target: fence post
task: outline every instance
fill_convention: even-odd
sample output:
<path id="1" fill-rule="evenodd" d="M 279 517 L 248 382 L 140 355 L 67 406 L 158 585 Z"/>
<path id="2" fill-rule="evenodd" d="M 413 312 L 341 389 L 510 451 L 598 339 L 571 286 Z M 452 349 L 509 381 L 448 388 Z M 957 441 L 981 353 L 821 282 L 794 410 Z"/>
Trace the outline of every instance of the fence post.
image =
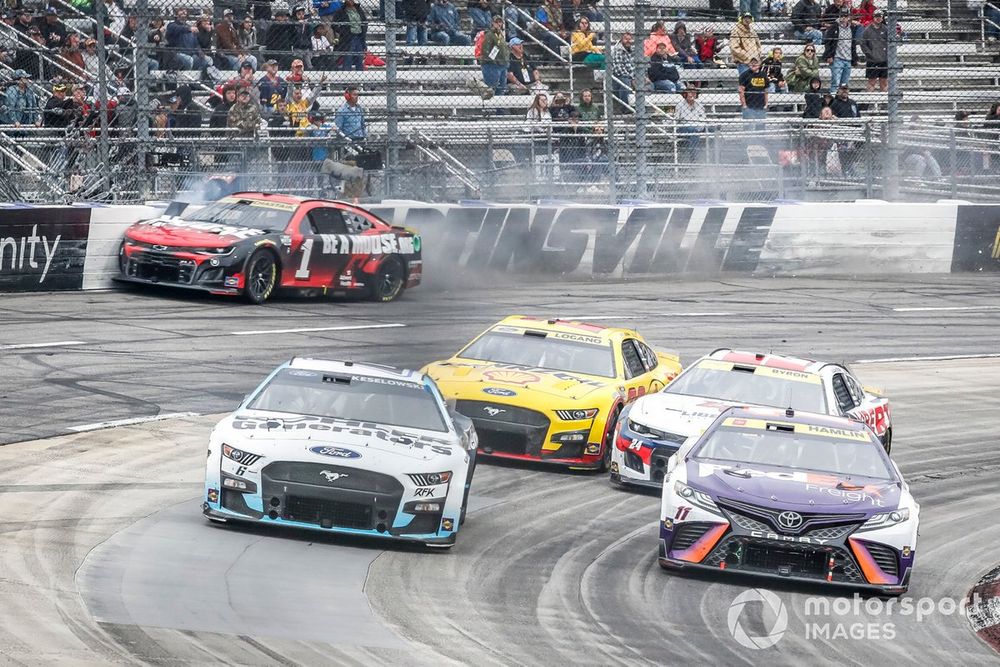
<path id="1" fill-rule="evenodd" d="M 887 113 L 887 144 L 884 154 L 885 161 L 883 169 L 883 198 L 893 202 L 899 198 L 899 121 L 899 102 L 901 94 L 899 90 L 898 79 L 900 64 L 898 58 L 897 12 L 898 0 L 888 0 L 888 20 L 887 24 L 888 38 L 888 90 Z"/>
<path id="2" fill-rule="evenodd" d="M 633 36 L 636 41 L 633 46 L 632 55 L 634 74 L 632 83 L 635 88 L 636 96 L 635 100 L 636 118 L 635 132 L 636 152 L 635 158 L 636 178 L 636 191 L 633 195 L 641 199 L 646 199 L 648 189 L 646 168 L 648 147 L 646 136 L 646 125 L 648 121 L 648 112 L 645 99 L 645 84 L 646 60 L 644 52 L 643 43 L 639 38 L 645 31 L 645 14 L 650 0 L 636 0 L 634 22 L 634 31 Z"/>
<path id="3" fill-rule="evenodd" d="M 95 29 L 98 55 L 98 98 L 100 107 L 98 149 L 101 173 L 104 184 L 105 195 L 111 196 L 111 167 L 109 160 L 108 111 L 109 105 L 107 79 L 107 60 L 108 56 L 104 30 L 105 13 L 106 9 L 103 0 L 96 0 L 95 4 L 97 25 Z"/>
<path id="4" fill-rule="evenodd" d="M 951 190 L 951 196 L 953 199 L 957 198 L 957 171 L 958 167 L 957 144 L 956 130 L 953 126 L 949 132 L 949 150 L 951 166 L 950 180 Z"/>
<path id="5" fill-rule="evenodd" d="M 386 99 L 387 127 L 387 153 L 384 169 L 384 196 L 391 197 L 395 192 L 395 171 L 398 167 L 399 161 L 397 75 L 396 28 L 397 28 L 395 0 L 386 0 L 384 7 L 387 94 Z"/>
<path id="6" fill-rule="evenodd" d="M 614 204 L 618 202 L 617 185 L 617 153 L 615 139 L 614 108 L 614 89 L 612 80 L 613 74 L 613 64 L 611 60 L 611 48 L 614 40 L 611 22 L 611 5 L 610 0 L 604 0 L 603 5 L 605 40 L 604 100 L 606 121 L 606 138 L 608 165 L 609 193 L 609 203 Z"/>
<path id="7" fill-rule="evenodd" d="M 136 47 L 134 51 L 135 67 L 135 101 L 137 112 L 137 136 L 138 144 L 136 152 L 137 170 L 136 180 L 137 192 L 141 202 L 145 202 L 149 197 L 149 183 L 147 169 L 147 147 L 149 140 L 149 76 L 147 51 L 149 30 L 148 0 L 136 0 L 135 10 L 138 17 L 137 31 L 134 36 Z"/>

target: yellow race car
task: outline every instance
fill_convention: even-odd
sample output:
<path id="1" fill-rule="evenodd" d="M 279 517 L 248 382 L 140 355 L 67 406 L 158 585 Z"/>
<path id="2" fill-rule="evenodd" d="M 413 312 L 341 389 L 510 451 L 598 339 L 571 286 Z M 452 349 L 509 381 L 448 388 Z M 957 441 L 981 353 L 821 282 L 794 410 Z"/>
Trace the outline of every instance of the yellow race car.
<path id="1" fill-rule="evenodd" d="M 659 391 L 681 371 L 678 354 L 653 350 L 636 331 L 577 322 L 518 316 L 510 316 L 486 330 L 450 359 L 429 364 L 422 370 L 433 378 L 446 398 L 455 402 L 456 410 L 472 419 L 479 436 L 479 455 L 561 464 L 575 469 L 607 469 L 610 462 L 614 425 L 624 405 L 647 393 Z"/>

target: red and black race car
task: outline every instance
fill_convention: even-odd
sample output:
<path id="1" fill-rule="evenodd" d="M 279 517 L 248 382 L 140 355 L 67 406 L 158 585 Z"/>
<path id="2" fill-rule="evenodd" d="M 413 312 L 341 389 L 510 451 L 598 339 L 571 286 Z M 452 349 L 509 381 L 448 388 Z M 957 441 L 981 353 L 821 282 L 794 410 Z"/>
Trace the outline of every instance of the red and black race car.
<path id="1" fill-rule="evenodd" d="M 215 294 L 243 295 L 249 302 L 260 304 L 270 298 L 276 289 L 286 288 L 336 294 L 364 294 L 377 301 L 392 301 L 406 289 L 418 285 L 422 277 L 421 237 L 411 230 L 392 226 L 364 209 L 342 202 L 256 192 L 239 192 L 200 208 L 188 210 L 179 216 L 167 216 L 134 224 L 126 230 L 120 249 L 120 281 L 205 290 Z"/>

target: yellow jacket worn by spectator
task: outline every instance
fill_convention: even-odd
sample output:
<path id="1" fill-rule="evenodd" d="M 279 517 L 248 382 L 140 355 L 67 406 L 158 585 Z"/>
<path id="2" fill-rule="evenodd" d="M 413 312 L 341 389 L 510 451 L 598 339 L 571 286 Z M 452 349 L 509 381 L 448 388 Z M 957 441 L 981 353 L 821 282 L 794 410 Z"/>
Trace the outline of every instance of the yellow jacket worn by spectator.
<path id="1" fill-rule="evenodd" d="M 574 62 L 582 62 L 591 68 L 602 68 L 604 64 L 604 49 L 596 44 L 596 34 L 590 30 L 588 19 L 584 17 L 579 19 L 577 30 L 572 33 L 570 47 L 571 57 Z"/>
<path id="2" fill-rule="evenodd" d="M 749 65 L 751 58 L 761 60 L 761 41 L 752 26 L 752 18 L 746 14 L 734 27 L 730 36 L 730 48 L 733 60 L 735 64 Z"/>
<path id="3" fill-rule="evenodd" d="M 292 92 L 292 99 L 287 102 L 286 111 L 290 117 L 292 127 L 300 126 L 302 121 L 308 119 L 308 113 L 311 108 L 313 103 L 314 91 L 297 85 Z"/>

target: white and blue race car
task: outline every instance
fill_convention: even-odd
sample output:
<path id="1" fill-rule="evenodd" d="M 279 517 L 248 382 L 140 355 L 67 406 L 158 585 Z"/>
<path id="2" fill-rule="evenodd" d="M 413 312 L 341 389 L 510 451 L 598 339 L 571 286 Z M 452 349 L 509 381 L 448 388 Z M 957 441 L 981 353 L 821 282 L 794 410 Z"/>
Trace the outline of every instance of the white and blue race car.
<path id="1" fill-rule="evenodd" d="M 432 379 L 418 372 L 370 364 L 297 358 L 275 369 L 234 412 L 215 425 L 209 445 L 203 513 L 216 522 L 247 521 L 333 532 L 399 538 L 438 547 L 451 547 L 464 519 L 476 461 L 477 439 L 471 420 L 449 409 Z"/>

